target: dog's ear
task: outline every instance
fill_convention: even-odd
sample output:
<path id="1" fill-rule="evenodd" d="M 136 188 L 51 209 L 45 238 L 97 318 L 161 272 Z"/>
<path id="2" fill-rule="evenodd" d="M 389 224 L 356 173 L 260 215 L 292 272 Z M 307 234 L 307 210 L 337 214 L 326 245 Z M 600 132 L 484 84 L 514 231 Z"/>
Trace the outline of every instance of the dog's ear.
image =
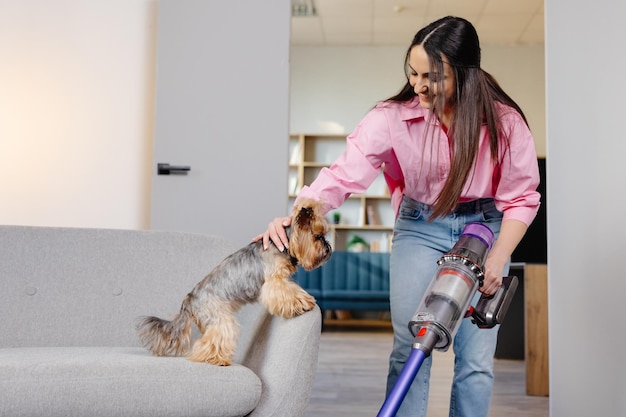
<path id="1" fill-rule="evenodd" d="M 311 229 L 311 224 L 315 215 L 313 208 L 306 206 L 302 206 L 296 214 L 295 221 L 298 226 L 303 229 Z"/>

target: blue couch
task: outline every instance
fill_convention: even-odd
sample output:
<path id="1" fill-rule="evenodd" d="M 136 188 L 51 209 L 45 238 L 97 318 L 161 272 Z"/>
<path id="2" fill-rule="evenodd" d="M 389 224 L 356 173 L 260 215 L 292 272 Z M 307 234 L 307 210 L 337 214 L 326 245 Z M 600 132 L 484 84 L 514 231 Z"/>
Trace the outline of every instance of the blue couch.
<path id="1" fill-rule="evenodd" d="M 333 253 L 331 259 L 320 268 L 312 271 L 306 271 L 299 269 L 294 278 L 312 295 L 316 298 L 318 304 L 322 310 L 354 310 L 389 311 L 389 253 L 359 252 L 342 252 L 338 251 Z"/>

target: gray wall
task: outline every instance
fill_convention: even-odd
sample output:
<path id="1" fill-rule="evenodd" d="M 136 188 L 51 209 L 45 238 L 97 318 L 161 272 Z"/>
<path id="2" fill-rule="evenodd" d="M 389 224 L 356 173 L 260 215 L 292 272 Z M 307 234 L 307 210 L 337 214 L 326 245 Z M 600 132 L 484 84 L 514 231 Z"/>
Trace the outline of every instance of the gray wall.
<path id="1" fill-rule="evenodd" d="M 624 312 L 626 286 L 624 256 L 626 229 L 625 165 L 626 143 L 624 127 L 626 87 L 623 76 L 626 58 L 623 52 L 626 38 L 626 2 L 609 0 L 591 2 L 580 0 L 551 0 L 546 2 L 547 134 L 549 156 L 547 160 L 548 190 L 548 247 L 550 370 L 550 416 L 555 417 L 599 416 L 613 417 L 626 416 L 626 346 Z"/>

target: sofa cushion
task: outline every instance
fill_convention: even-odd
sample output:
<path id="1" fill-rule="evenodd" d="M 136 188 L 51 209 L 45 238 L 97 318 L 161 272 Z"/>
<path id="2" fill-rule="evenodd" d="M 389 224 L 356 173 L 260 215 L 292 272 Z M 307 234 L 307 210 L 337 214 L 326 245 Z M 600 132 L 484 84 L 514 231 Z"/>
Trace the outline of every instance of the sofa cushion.
<path id="1" fill-rule="evenodd" d="M 249 369 L 241 365 L 224 367 L 195 363 L 179 357 L 154 357 L 141 348 L 89 347 L 53 348 L 14 348 L 0 349 L 0 392 L 12 401 L 0 401 L 0 416 L 94 416 L 140 416 L 153 417 L 178 415 L 210 417 L 227 416 L 244 416 L 254 409 L 260 400 L 262 387 L 260 379 Z"/>

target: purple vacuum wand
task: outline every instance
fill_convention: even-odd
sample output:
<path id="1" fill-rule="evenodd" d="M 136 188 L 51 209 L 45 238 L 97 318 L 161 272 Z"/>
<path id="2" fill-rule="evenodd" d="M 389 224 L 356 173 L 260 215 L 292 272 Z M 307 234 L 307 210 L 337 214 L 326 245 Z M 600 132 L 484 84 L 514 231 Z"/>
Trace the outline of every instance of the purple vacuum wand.
<path id="1" fill-rule="evenodd" d="M 517 277 L 503 277 L 503 284 L 493 297 L 482 295 L 474 308 L 470 308 L 470 304 L 476 292 L 481 285 L 484 278 L 483 268 L 488 252 L 494 242 L 494 235 L 490 228 L 480 223 L 469 223 L 465 227 L 459 239 L 451 250 L 442 256 L 438 263 L 438 269 L 409 325 L 410 330 L 414 338 L 411 352 L 397 380 L 379 412 L 377 417 L 391 417 L 395 416 L 425 358 L 429 356 L 434 349 L 446 352 L 467 312 L 471 313 L 473 322 L 482 328 L 491 328 L 501 323 L 517 287 Z"/>

